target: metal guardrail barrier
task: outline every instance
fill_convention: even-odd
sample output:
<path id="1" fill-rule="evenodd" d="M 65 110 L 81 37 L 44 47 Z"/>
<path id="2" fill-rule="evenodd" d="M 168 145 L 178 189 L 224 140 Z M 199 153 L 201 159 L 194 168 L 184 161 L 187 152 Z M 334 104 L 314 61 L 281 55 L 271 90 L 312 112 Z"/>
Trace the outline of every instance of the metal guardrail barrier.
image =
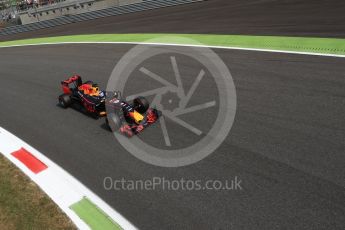
<path id="1" fill-rule="evenodd" d="M 8 27 L 0 30 L 0 36 L 3 36 L 20 33 L 37 30 L 45 28 L 49 28 L 62 25 L 84 21 L 100 18 L 125 14 L 138 12 L 142 11 L 155 9 L 192 3 L 196 2 L 205 1 L 203 0 L 145 0 L 142 2 L 128 5 L 112 7 L 100 10 L 92 11 L 85 13 L 78 14 L 58 17 L 58 18 L 48 20 L 24 25 L 20 25 Z"/>

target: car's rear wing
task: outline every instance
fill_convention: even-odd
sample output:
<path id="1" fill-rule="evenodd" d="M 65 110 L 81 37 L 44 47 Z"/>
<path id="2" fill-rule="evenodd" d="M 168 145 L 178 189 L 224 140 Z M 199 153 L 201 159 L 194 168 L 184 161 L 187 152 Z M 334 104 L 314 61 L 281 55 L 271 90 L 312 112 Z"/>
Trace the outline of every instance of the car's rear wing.
<path id="1" fill-rule="evenodd" d="M 80 87 L 78 86 L 82 85 L 82 81 L 81 76 L 77 75 L 75 75 L 71 77 L 66 80 L 62 81 L 61 82 L 62 89 L 65 94 L 71 94 L 71 88 Z M 72 83 L 76 83 L 77 84 L 73 86 L 75 87 L 70 87 L 71 82 Z"/>

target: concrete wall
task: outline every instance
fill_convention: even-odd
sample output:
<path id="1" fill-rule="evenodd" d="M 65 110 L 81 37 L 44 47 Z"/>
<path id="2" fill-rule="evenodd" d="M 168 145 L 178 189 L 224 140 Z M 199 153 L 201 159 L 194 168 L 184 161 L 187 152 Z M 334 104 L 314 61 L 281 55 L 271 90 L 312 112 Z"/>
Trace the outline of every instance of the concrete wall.
<path id="1" fill-rule="evenodd" d="M 36 22 L 41 21 L 57 18 L 66 15 L 74 15 L 107 8 L 114 6 L 118 6 L 131 4 L 135 3 L 142 2 L 142 0 L 104 0 L 100 1 L 90 0 L 79 0 L 75 1 L 69 1 L 61 2 L 56 4 L 43 7 L 40 7 L 36 9 L 30 9 L 29 11 L 21 13 L 20 17 L 22 24 L 28 24 Z"/>

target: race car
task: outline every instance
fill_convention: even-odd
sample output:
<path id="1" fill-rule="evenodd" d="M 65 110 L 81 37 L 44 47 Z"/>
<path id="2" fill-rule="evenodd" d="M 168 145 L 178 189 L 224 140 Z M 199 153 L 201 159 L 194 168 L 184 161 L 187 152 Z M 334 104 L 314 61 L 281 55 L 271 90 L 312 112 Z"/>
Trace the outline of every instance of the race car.
<path id="1" fill-rule="evenodd" d="M 58 99 L 60 106 L 64 108 L 73 107 L 88 113 L 97 118 L 107 116 L 107 110 L 109 114 L 106 119 L 106 123 L 113 131 L 117 131 L 129 137 L 139 133 L 146 128 L 157 121 L 161 113 L 157 110 L 149 107 L 149 102 L 143 97 L 138 97 L 134 99 L 132 104 L 126 101 L 121 98 L 121 94 L 119 91 L 108 93 L 99 89 L 98 85 L 91 81 L 82 82 L 82 78 L 78 75 L 75 75 L 61 82 L 63 93 Z"/>
<path id="2" fill-rule="evenodd" d="M 101 117 L 106 115 L 105 105 L 106 95 L 105 91 L 100 91 L 98 85 L 90 81 L 82 82 L 82 78 L 78 75 L 75 75 L 61 82 L 63 94 L 58 97 L 59 103 L 63 108 L 67 108 L 71 106 L 75 108 L 79 109 L 90 114 L 96 118 Z"/>
<path id="3" fill-rule="evenodd" d="M 153 124 L 158 120 L 161 115 L 161 112 L 153 108 L 149 108 L 149 102 L 143 97 L 138 97 L 134 99 L 132 104 L 122 99 L 121 93 L 117 91 L 118 92 L 114 92 L 112 96 L 107 97 L 106 106 L 108 112 L 106 120 L 106 124 L 114 131 L 118 131 L 128 137 L 131 137 L 143 131 L 144 129 Z"/>

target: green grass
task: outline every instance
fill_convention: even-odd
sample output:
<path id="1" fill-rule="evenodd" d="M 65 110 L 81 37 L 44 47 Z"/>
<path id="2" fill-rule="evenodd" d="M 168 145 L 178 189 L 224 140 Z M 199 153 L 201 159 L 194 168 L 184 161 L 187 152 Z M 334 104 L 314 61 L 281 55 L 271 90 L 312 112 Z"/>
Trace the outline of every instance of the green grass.
<path id="1" fill-rule="evenodd" d="M 55 229 L 53 230 L 64 229 L 64 230 L 71 229 L 76 229 L 76 228 L 66 215 L 60 210 L 51 199 L 39 189 L 37 185 L 28 178 L 18 169 L 0 154 L 0 230 L 22 230 L 20 229 L 44 230 Z"/>
<path id="2" fill-rule="evenodd" d="M 36 44 L 47 43 L 72 42 L 133 42 L 137 43 L 142 42 L 168 43 L 193 45 L 198 44 L 212 46 L 220 46 L 244 48 L 269 49 L 284 51 L 292 51 L 316 53 L 330 54 L 345 55 L 345 39 L 327 38 L 286 37 L 272 36 L 257 36 L 235 35 L 210 35 L 188 34 L 95 34 L 93 35 L 85 35 L 63 36 L 56 37 L 40 38 L 0 42 L 0 47 L 6 47 L 16 45 Z"/>
<path id="3" fill-rule="evenodd" d="M 70 207 L 82 220 L 90 226 L 92 230 L 120 230 L 122 229 L 117 223 L 113 222 L 110 218 L 106 216 L 106 214 L 90 201 L 86 198 L 85 198 L 78 202 L 79 203 L 74 204 Z"/>

